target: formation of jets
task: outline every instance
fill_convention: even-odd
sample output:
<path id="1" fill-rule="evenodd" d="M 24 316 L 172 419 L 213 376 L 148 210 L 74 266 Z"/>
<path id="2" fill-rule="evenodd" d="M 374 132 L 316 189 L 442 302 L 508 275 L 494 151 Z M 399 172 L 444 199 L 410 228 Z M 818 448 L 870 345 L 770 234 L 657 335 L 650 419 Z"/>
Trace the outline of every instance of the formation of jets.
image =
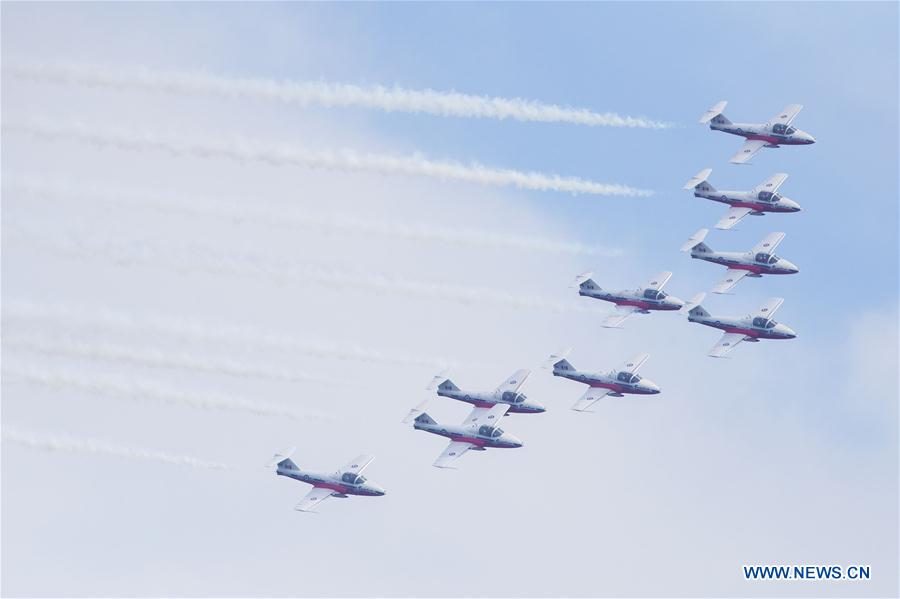
<path id="1" fill-rule="evenodd" d="M 413 422 L 413 429 L 448 438 L 449 443 L 432 465 L 439 468 L 451 468 L 460 457 L 470 451 L 485 451 L 490 448 L 521 448 L 524 442 L 498 426 L 504 417 L 514 414 L 534 414 L 546 412 L 545 406 L 528 398 L 521 390 L 532 371 L 520 368 L 492 391 L 465 391 L 451 381 L 444 372 L 434 377 L 426 388 L 439 396 L 470 404 L 473 408 L 460 425 L 440 424 L 425 411 L 431 397 L 410 410 L 403 422 Z M 724 358 L 741 342 L 757 342 L 763 339 L 793 339 L 797 335 L 792 329 L 771 318 L 784 301 L 781 297 L 768 299 L 756 312 L 743 317 L 713 316 L 701 305 L 706 293 L 700 293 L 687 302 L 662 291 L 673 274 L 664 270 L 643 286 L 628 290 L 604 290 L 595 281 L 591 272 L 581 273 L 575 280 L 579 295 L 612 303 L 614 310 L 600 325 L 607 328 L 619 328 L 630 316 L 658 311 L 687 311 L 687 321 L 723 330 L 721 337 L 708 353 L 710 357 Z M 770 233 L 747 252 L 717 252 L 705 243 L 710 229 L 703 228 L 694 233 L 681 248 L 693 258 L 724 266 L 726 275 L 711 289 L 714 294 L 729 294 L 744 277 L 760 278 L 764 275 L 794 274 L 800 271 L 797 266 L 773 253 L 786 235 L 782 232 Z M 549 356 L 546 366 L 553 374 L 588 386 L 571 409 L 586 413 L 603 398 L 660 394 L 660 386 L 636 373 L 650 357 L 645 353 L 637 354 L 613 370 L 598 372 L 577 370 L 568 359 L 569 350 Z M 714 227 L 720 230 L 730 230 L 747 215 L 760 216 L 766 213 L 789 213 L 801 211 L 800 205 L 778 192 L 789 175 L 778 172 L 750 191 L 723 191 L 715 189 L 708 181 L 712 169 L 706 168 L 690 179 L 684 187 L 696 196 L 729 205 L 728 211 Z M 292 451 L 276 454 L 269 465 L 276 473 L 311 485 L 312 489 L 295 508 L 301 511 L 311 511 L 328 497 L 384 496 L 384 489 L 363 477 L 361 472 L 374 460 L 373 456 L 361 455 L 336 472 L 329 474 L 302 471 L 290 458 Z M 744 164 L 763 147 L 776 148 L 782 145 L 807 145 L 816 142 L 812 136 L 790 125 L 803 106 L 791 105 L 764 124 L 733 123 L 722 114 L 727 102 L 722 101 L 706 112 L 699 121 L 715 130 L 746 137 L 745 145 L 730 159 L 733 164 Z"/>

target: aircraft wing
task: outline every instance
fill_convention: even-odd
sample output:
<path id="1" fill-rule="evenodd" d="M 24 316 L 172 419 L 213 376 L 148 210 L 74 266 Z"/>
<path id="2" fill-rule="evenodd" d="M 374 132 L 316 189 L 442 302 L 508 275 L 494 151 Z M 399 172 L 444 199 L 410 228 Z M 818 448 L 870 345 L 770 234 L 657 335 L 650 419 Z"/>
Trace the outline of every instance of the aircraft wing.
<path id="1" fill-rule="evenodd" d="M 774 193 L 778 190 L 787 179 L 789 175 L 785 173 L 776 173 L 764 181 L 753 189 L 753 193 L 758 193 L 762 191 L 766 191 Z"/>
<path id="2" fill-rule="evenodd" d="M 348 473 L 359 474 L 375 459 L 374 456 L 365 454 L 356 457 L 356 458 L 347 464 L 341 469 L 341 473 Z"/>
<path id="3" fill-rule="evenodd" d="M 751 158 L 769 142 L 761 140 L 748 140 L 743 145 L 739 151 L 735 155 L 731 157 L 730 162 L 734 164 L 744 164 Z"/>
<path id="4" fill-rule="evenodd" d="M 315 508 L 324 500 L 332 496 L 333 490 L 321 487 L 315 487 L 295 506 L 295 510 L 307 512 L 315 511 Z"/>
<path id="5" fill-rule="evenodd" d="M 737 345 L 745 339 L 745 335 L 738 333 L 732 333 L 724 333 L 718 342 L 710 351 L 708 355 L 712 357 L 723 358 Z"/>
<path id="6" fill-rule="evenodd" d="M 765 318 L 771 318 L 784 301 L 784 298 L 771 298 L 762 305 L 758 311 L 757 316 Z"/>
<path id="7" fill-rule="evenodd" d="M 785 237 L 785 233 L 781 232 L 773 232 L 768 235 L 756 245 L 752 248 L 751 252 L 754 254 L 764 252 L 770 254 L 774 253 L 775 249 Z"/>
<path id="8" fill-rule="evenodd" d="M 731 207 L 717 223 L 715 229 L 726 230 L 730 229 L 748 214 L 752 211 L 750 208 L 742 207 Z"/>
<path id="9" fill-rule="evenodd" d="M 606 317 L 606 318 L 601 325 L 606 328 L 619 328 L 624 321 L 637 311 L 637 308 L 633 306 L 621 306 L 617 305 L 613 313 Z"/>
<path id="10" fill-rule="evenodd" d="M 620 370 L 625 371 L 631 373 L 635 373 L 646 361 L 649 357 L 649 354 L 645 353 L 642 353 L 635 356 L 621 365 Z"/>
<path id="11" fill-rule="evenodd" d="M 672 276 L 672 272 L 668 271 L 664 271 L 659 273 L 649 282 L 645 288 L 657 290 L 657 291 L 662 289 Z"/>
<path id="12" fill-rule="evenodd" d="M 803 105 L 797 104 L 787 105 L 778 115 L 771 118 L 767 125 L 782 124 L 786 126 L 790 124 L 803 108 Z"/>
<path id="13" fill-rule="evenodd" d="M 729 268 L 726 272 L 724 278 L 718 282 L 712 290 L 714 293 L 723 294 L 728 293 L 733 288 L 750 272 L 742 269 L 735 269 Z"/>
<path id="14" fill-rule="evenodd" d="M 527 369 L 518 370 L 509 377 L 494 391 L 495 395 L 499 395 L 507 391 L 516 392 L 524 383 L 531 374 L 531 371 Z"/>
<path id="15" fill-rule="evenodd" d="M 477 427 L 486 424 L 494 425 L 506 414 L 511 405 L 504 403 L 498 403 L 489 408 L 475 407 L 466 419 L 462 424 L 463 427 Z"/>
<path id="16" fill-rule="evenodd" d="M 451 441 L 444 451 L 436 460 L 433 464 L 435 467 L 444 468 L 449 468 L 453 462 L 475 446 L 467 442 L 455 441 Z"/>
<path id="17" fill-rule="evenodd" d="M 587 389 L 580 399 L 573 405 L 572 409 L 576 411 L 590 411 L 589 409 L 598 401 L 604 397 L 609 393 L 609 389 L 592 387 Z"/>

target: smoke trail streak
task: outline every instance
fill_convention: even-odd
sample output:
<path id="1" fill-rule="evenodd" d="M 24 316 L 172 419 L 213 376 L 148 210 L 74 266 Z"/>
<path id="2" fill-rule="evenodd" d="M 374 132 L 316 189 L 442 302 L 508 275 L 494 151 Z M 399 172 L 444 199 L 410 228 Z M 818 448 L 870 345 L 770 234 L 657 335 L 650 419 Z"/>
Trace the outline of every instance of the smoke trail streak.
<path id="1" fill-rule="evenodd" d="M 287 406 L 251 401 L 246 399 L 215 394 L 202 394 L 179 391 L 144 382 L 126 382 L 109 378 L 94 378 L 67 373 L 7 368 L 3 367 L 4 383 L 23 381 L 27 383 L 57 389 L 69 388 L 114 399 L 120 399 L 157 402 L 172 405 L 179 405 L 209 411 L 235 411 L 262 416 L 285 417 L 295 420 L 334 420 L 331 416 L 312 410 L 300 410 Z M 15 379 L 9 380 L 10 374 Z"/>
<path id="2" fill-rule="evenodd" d="M 361 153 L 351 150 L 314 150 L 282 144 L 268 144 L 244 140 L 230 142 L 191 140 L 157 136 L 148 133 L 96 130 L 81 124 L 61 125 L 45 121 L 33 121 L 29 123 L 14 124 L 2 123 L 2 131 L 29 134 L 40 138 L 71 140 L 103 148 L 137 151 L 161 151 L 177 157 L 186 156 L 204 159 L 218 158 L 244 162 L 258 162 L 273 166 L 293 166 L 349 172 L 371 172 L 386 175 L 407 175 L 492 186 L 511 186 L 526 190 L 567 192 L 574 194 L 609 195 L 635 197 L 652 195 L 651 191 L 615 184 L 606 184 L 574 177 L 563 177 L 551 174 L 492 168 L 475 163 L 463 164 L 455 162 L 430 160 L 420 155 L 401 157 L 382 154 Z"/>
<path id="3" fill-rule="evenodd" d="M 59 326 L 76 323 L 92 327 L 101 327 L 123 329 L 129 331 L 147 331 L 159 333 L 183 340 L 205 342 L 238 344 L 245 347 L 260 346 L 280 351 L 290 351 L 319 358 L 389 364 L 426 366 L 444 368 L 452 361 L 440 357 L 428 358 L 376 350 L 354 346 L 341 347 L 306 343 L 289 336 L 225 323 L 199 323 L 175 317 L 155 314 L 138 315 L 115 311 L 104 310 L 98 314 L 88 315 L 85 308 L 37 305 L 17 300 L 5 300 L 3 304 L 3 318 L 5 324 L 10 318 L 52 320 Z"/>
<path id="4" fill-rule="evenodd" d="M 4 347 L 14 349 L 22 349 L 38 353 L 96 360 L 117 361 L 147 367 L 180 369 L 239 377 L 253 377 L 292 382 L 315 382 L 321 384 L 335 384 L 334 382 L 304 374 L 260 366 L 250 366 L 227 360 L 204 359 L 178 353 L 155 350 L 140 350 L 113 344 L 91 344 L 69 339 L 60 339 L 50 340 L 34 336 L 12 336 L 4 333 L 2 341 Z"/>
<path id="5" fill-rule="evenodd" d="M 406 280 L 381 274 L 359 273 L 297 265 L 251 254 L 235 257 L 218 254 L 208 248 L 196 245 L 179 251 L 170 246 L 160 246 L 144 240 L 136 247 L 132 244 L 120 244 L 84 238 L 64 240 L 60 238 L 51 239 L 10 227 L 5 233 L 4 241 L 8 243 L 21 242 L 61 255 L 79 258 L 102 258 L 120 265 L 160 266 L 180 272 L 197 272 L 262 279 L 280 283 L 294 283 L 313 284 L 345 291 L 352 289 L 369 293 L 385 293 L 455 302 L 466 305 L 491 305 L 511 308 L 547 311 L 557 313 L 600 313 L 605 311 L 592 307 L 568 302 L 500 292 L 488 289 Z"/>
<path id="6" fill-rule="evenodd" d="M 187 456 L 176 456 L 153 450 L 139 449 L 120 446 L 97 440 L 85 439 L 78 439 L 62 435 L 42 435 L 4 427 L 2 431 L 2 437 L 5 442 L 12 442 L 38 449 L 71 453 L 107 454 L 131 459 L 146 460 L 181 466 L 203 469 L 226 470 L 234 467 L 222 463 L 206 461 Z"/>
<path id="7" fill-rule="evenodd" d="M 168 195 L 138 193 L 89 187 L 76 191 L 78 184 L 49 184 L 35 181 L 19 182 L 6 177 L 4 183 L 9 191 L 32 198 L 56 201 L 98 201 L 118 208 L 123 205 L 161 211 L 168 213 L 206 218 L 214 218 L 229 222 L 250 222 L 269 227 L 296 229 L 300 227 L 316 231 L 325 230 L 417 242 L 434 242 L 475 247 L 521 250 L 573 255 L 618 256 L 622 254 L 621 249 L 529 236 L 520 236 L 481 230 L 434 227 L 423 223 L 408 224 L 362 218 L 347 214 L 314 214 L 293 210 L 268 211 L 259 209 L 249 202 L 233 203 Z"/>
<path id="8" fill-rule="evenodd" d="M 622 116 L 612 112 L 600 113 L 585 109 L 565 107 L 517 98 L 492 97 L 432 90 L 415 90 L 398 87 L 366 86 L 308 81 L 282 81 L 254 78 L 233 78 L 200 73 L 154 70 L 144 68 L 116 69 L 95 65 L 64 63 L 23 63 L 5 64 L 3 70 L 13 76 L 25 80 L 124 90 L 146 91 L 179 95 L 198 95 L 229 98 L 246 98 L 278 101 L 302 106 L 317 105 L 328 107 L 361 107 L 393 112 L 420 113 L 444 117 L 484 118 L 553 123 L 566 123 L 584 126 L 620 127 L 662 129 L 669 128 L 671 124 L 642 117 Z"/>

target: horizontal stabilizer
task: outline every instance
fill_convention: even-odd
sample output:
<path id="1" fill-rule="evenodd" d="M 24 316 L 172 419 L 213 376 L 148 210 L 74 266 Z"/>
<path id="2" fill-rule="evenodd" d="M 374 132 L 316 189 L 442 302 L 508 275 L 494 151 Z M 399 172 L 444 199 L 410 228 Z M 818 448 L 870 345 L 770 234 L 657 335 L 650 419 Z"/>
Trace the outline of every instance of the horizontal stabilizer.
<path id="1" fill-rule="evenodd" d="M 270 468 L 285 460 L 290 458 L 296 450 L 296 447 L 292 447 L 281 451 L 275 454 L 274 455 L 265 466 L 266 468 Z"/>
<path id="2" fill-rule="evenodd" d="M 709 229 L 703 228 L 693 234 L 687 242 L 681 246 L 680 251 L 686 252 L 692 249 L 704 241 L 709 232 Z"/>
<path id="3" fill-rule="evenodd" d="M 408 412 L 407 416 L 401 421 L 405 424 L 408 423 L 416 419 L 419 415 L 424 414 L 426 409 L 431 399 L 426 399 Z"/>
<path id="4" fill-rule="evenodd" d="M 449 374 L 450 369 L 448 368 L 443 370 L 432 378 L 431 382 L 427 385 L 426 390 L 432 391 L 439 385 L 447 379 Z"/>
<path id="5" fill-rule="evenodd" d="M 704 124 L 710 122 L 714 118 L 722 113 L 727 105 L 727 101 L 724 100 L 719 102 L 712 107 L 703 114 L 700 119 L 698 123 Z"/>
<path id="6" fill-rule="evenodd" d="M 706 168 L 699 172 L 694 176 L 684 185 L 683 189 L 690 190 L 695 188 L 699 185 L 707 180 L 712 172 L 712 168 Z"/>
<path id="7" fill-rule="evenodd" d="M 594 273 L 590 271 L 586 271 L 576 276 L 571 286 L 572 287 L 578 287 L 582 285 L 586 281 L 590 280 Z"/>
<path id="8" fill-rule="evenodd" d="M 556 363 L 567 358 L 574 348 L 569 347 L 562 351 L 553 354 L 549 356 L 544 365 L 544 368 L 548 369 L 552 369 Z"/>
<path id="9" fill-rule="evenodd" d="M 699 306 L 705 298 L 707 293 L 701 292 L 696 295 L 687 302 L 685 304 L 681 310 L 690 311 Z"/>

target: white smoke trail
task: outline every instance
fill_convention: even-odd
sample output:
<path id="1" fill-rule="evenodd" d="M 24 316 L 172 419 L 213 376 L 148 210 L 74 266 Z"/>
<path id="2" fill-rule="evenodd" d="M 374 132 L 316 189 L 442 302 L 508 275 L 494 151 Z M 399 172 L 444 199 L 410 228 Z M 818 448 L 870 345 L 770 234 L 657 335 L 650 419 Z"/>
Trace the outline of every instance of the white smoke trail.
<path id="1" fill-rule="evenodd" d="M 253 78 L 234 78 L 191 72 L 153 70 L 145 68 L 116 69 L 88 64 L 19 62 L 3 64 L 3 72 L 24 80 L 105 88 L 119 90 L 132 90 L 184 95 L 200 95 L 229 98 L 247 98 L 278 101 L 302 106 L 317 105 L 328 107 L 361 107 L 393 112 L 420 113 L 444 117 L 484 118 L 594 126 L 662 129 L 669 128 L 671 124 L 642 117 L 622 116 L 612 112 L 600 113 L 585 109 L 565 107 L 517 98 L 492 97 L 431 90 L 412 90 L 399 87 L 367 86 L 308 81 L 281 81 Z"/>
<path id="2" fill-rule="evenodd" d="M 139 449 L 120 446 L 97 440 L 85 439 L 78 439 L 62 435 L 43 435 L 4 427 L 2 431 L 2 437 L 5 442 L 12 442 L 38 449 L 71 453 L 107 454 L 131 459 L 148 460 L 169 464 L 204 469 L 213 469 L 218 470 L 231 469 L 234 467 L 222 463 L 206 461 L 187 456 L 176 456 L 153 450 Z"/>
<path id="3" fill-rule="evenodd" d="M 606 184 L 574 177 L 564 177 L 550 174 L 493 168 L 473 163 L 468 165 L 455 162 L 430 160 L 420 155 L 401 157 L 382 154 L 361 153 L 351 150 L 314 150 L 282 144 L 268 144 L 246 140 L 230 142 L 179 139 L 137 132 L 103 131 L 80 124 L 62 125 L 46 121 L 11 124 L 4 121 L 1 128 L 5 131 L 23 133 L 46 139 L 67 139 L 100 147 L 136 151 L 162 151 L 177 157 L 188 156 L 205 159 L 218 158 L 244 162 L 258 162 L 273 166 L 298 166 L 350 172 L 372 172 L 385 175 L 407 175 L 428 177 L 446 181 L 473 183 L 490 186 L 511 186 L 527 190 L 568 192 L 574 194 L 608 195 L 637 197 L 653 195 L 651 191 L 615 184 Z"/>
<path id="4" fill-rule="evenodd" d="M 56 184 L 34 181 L 16 181 L 6 177 L 3 182 L 9 192 L 33 198 L 56 201 L 98 201 L 113 206 L 126 206 L 163 211 L 167 213 L 218 219 L 229 222 L 250 222 L 270 227 L 297 229 L 301 227 L 316 231 L 324 230 L 367 235 L 417 242 L 435 242 L 476 247 L 534 251 L 558 254 L 605 256 L 618 256 L 623 253 L 620 249 L 603 247 L 531 236 L 520 236 L 480 230 L 436 227 L 422 223 L 408 224 L 362 218 L 346 214 L 313 214 L 292 210 L 279 209 L 275 212 L 259 209 L 250 202 L 227 203 L 194 197 L 190 198 L 168 195 L 138 193 L 81 186 L 76 183 Z"/>
<path id="5" fill-rule="evenodd" d="M 278 282 L 313 284 L 345 291 L 349 289 L 370 293 L 388 293 L 454 302 L 469 305 L 491 305 L 510 308 L 538 310 L 559 313 L 573 312 L 584 313 L 598 313 L 602 310 L 572 302 L 560 301 L 477 288 L 408 280 L 379 274 L 359 273 L 297 265 L 251 254 L 240 256 L 225 256 L 214 252 L 210 248 L 194 245 L 187 249 L 178 250 L 170 245 L 162 246 L 149 241 L 141 241 L 138 248 L 131 244 L 121 244 L 99 241 L 85 237 L 64 239 L 60 237 L 51 239 L 11 227 L 5 231 L 4 240 L 7 244 L 21 242 L 62 255 L 80 258 L 98 258 L 110 260 L 117 264 L 159 266 L 182 272 L 196 272 L 257 278 Z"/>
<path id="6" fill-rule="evenodd" d="M 350 345 L 342 347 L 307 343 L 286 335 L 225 323 L 199 323 L 181 318 L 156 314 L 133 314 L 117 311 L 104 310 L 99 313 L 89 314 L 89 310 L 83 307 L 49 306 L 8 299 L 3 302 L 3 323 L 8 324 L 11 319 L 52 320 L 56 331 L 66 325 L 79 324 L 91 327 L 101 327 L 132 331 L 146 331 L 164 334 L 181 340 L 217 343 L 228 343 L 249 347 L 265 347 L 280 351 L 288 351 L 319 358 L 388 364 L 426 366 L 440 368 L 448 366 L 452 361 L 438 357 L 431 358 L 377 350 Z"/>
<path id="7" fill-rule="evenodd" d="M 4 384 L 21 381 L 28 383 L 56 389 L 64 389 L 69 388 L 114 399 L 149 401 L 213 411 L 232 411 L 248 413 L 260 416 L 284 417 L 296 420 L 334 420 L 331 416 L 312 410 L 300 410 L 287 406 L 252 401 L 247 399 L 216 394 L 189 393 L 171 389 L 145 382 L 125 381 L 104 377 L 86 377 L 70 373 L 7 368 L 3 367 Z M 9 375 L 14 377 L 11 381 Z"/>
<path id="8" fill-rule="evenodd" d="M 106 343 L 92 344 L 66 338 L 49 339 L 36 336 L 3 334 L 2 343 L 5 348 L 14 349 L 22 349 L 38 353 L 96 360 L 117 361 L 145 367 L 181 369 L 240 377 L 253 377 L 292 382 L 315 382 L 321 384 L 335 384 L 335 382 L 305 374 L 256 365 L 252 366 L 228 360 L 207 359 L 167 351 L 135 349 L 119 345 Z"/>

